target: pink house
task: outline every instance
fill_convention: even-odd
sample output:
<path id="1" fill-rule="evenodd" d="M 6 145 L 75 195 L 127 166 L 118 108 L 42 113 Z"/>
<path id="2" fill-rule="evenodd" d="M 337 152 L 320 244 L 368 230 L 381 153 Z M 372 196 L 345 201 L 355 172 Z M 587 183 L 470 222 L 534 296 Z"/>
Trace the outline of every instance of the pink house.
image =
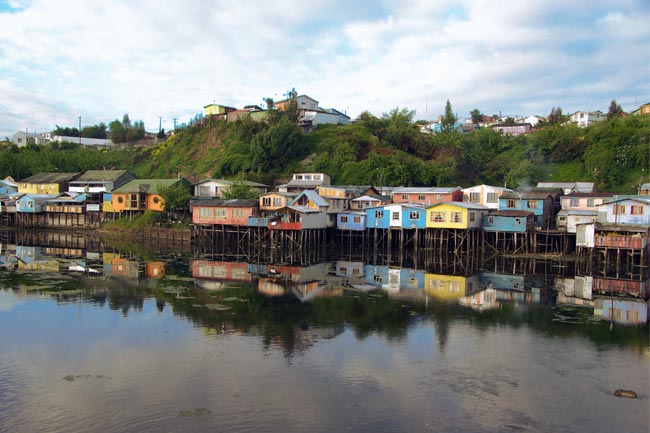
<path id="1" fill-rule="evenodd" d="M 392 203 L 406 203 L 435 204 L 440 202 L 461 201 L 462 203 L 463 198 L 462 187 L 459 186 L 455 187 L 404 187 L 396 188 L 392 193 Z"/>
<path id="2" fill-rule="evenodd" d="M 219 225 L 248 226 L 248 216 L 259 216 L 259 205 L 257 200 L 243 200 L 239 199 L 231 200 L 210 199 L 206 200 L 197 200 L 192 203 L 192 223 L 199 225 Z"/>

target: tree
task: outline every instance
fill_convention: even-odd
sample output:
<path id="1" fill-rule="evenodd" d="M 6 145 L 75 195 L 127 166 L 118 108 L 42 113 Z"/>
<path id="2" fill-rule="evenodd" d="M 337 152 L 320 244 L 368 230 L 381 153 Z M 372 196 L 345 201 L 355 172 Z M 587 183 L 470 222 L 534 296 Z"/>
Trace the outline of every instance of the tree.
<path id="1" fill-rule="evenodd" d="M 442 118 L 441 123 L 441 131 L 444 133 L 450 133 L 455 132 L 455 126 L 457 119 L 452 109 L 451 103 L 448 98 L 445 107 L 445 112 Z"/>
<path id="2" fill-rule="evenodd" d="M 165 139 L 166 136 L 164 128 L 160 128 L 162 129 L 157 133 L 156 137 L 159 139 Z"/>
<path id="3" fill-rule="evenodd" d="M 475 108 L 469 113 L 471 117 L 472 123 L 477 124 L 481 123 L 483 115 L 483 114 L 479 109 Z"/>
<path id="4" fill-rule="evenodd" d="M 234 199 L 254 199 L 258 197 L 258 193 L 253 190 L 247 185 L 240 181 L 235 181 L 235 182 L 223 190 L 223 198 L 227 200 Z"/>
<path id="5" fill-rule="evenodd" d="M 185 208 L 185 206 L 189 203 L 191 196 L 186 181 L 182 180 L 172 185 L 166 186 L 159 185 L 158 192 L 162 199 L 165 212 L 172 213 L 177 209 Z"/>
<path id="6" fill-rule="evenodd" d="M 121 122 L 117 119 L 109 123 L 109 138 L 115 143 L 130 142 L 139 140 L 143 138 L 145 134 L 145 127 L 143 121 L 136 121 L 132 123 L 128 115 L 129 114 L 124 114 Z"/>
<path id="7" fill-rule="evenodd" d="M 607 119 L 610 120 L 616 118 L 621 117 L 624 112 L 623 111 L 621 105 L 617 103 L 615 99 L 613 99 L 610 104 L 609 109 L 607 115 Z"/>
<path id="8" fill-rule="evenodd" d="M 548 117 L 547 118 L 548 123 L 551 125 L 559 124 L 564 122 L 565 118 L 563 114 L 562 109 L 559 107 L 552 107 L 552 109 Z"/>

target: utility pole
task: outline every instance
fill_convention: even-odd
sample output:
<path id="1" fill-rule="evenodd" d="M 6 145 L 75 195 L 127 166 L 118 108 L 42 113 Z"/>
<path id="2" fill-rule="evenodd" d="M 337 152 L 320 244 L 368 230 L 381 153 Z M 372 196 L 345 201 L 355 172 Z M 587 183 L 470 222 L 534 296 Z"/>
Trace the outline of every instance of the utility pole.
<path id="1" fill-rule="evenodd" d="M 81 116 L 78 117 L 79 123 L 79 143 L 81 146 Z"/>
<path id="2" fill-rule="evenodd" d="M 177 125 L 177 120 L 178 120 L 177 118 L 173 118 L 174 130 L 176 129 Z"/>
<path id="3" fill-rule="evenodd" d="M 162 131 L 161 130 L 162 121 L 162 117 L 161 116 L 157 116 L 159 117 L 159 130 L 158 132 Z"/>

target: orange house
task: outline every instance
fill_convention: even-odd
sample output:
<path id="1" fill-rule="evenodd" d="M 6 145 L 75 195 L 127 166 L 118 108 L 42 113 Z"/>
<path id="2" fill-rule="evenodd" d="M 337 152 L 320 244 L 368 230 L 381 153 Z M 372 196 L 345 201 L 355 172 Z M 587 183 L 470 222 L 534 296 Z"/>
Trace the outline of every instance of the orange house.
<path id="1" fill-rule="evenodd" d="M 164 210 L 164 203 L 162 198 L 159 193 L 159 188 L 174 186 L 180 183 L 189 190 L 189 183 L 183 179 L 134 179 L 121 186 L 113 191 L 111 200 L 114 212 L 131 211 L 143 211 L 150 210 L 159 212 Z"/>

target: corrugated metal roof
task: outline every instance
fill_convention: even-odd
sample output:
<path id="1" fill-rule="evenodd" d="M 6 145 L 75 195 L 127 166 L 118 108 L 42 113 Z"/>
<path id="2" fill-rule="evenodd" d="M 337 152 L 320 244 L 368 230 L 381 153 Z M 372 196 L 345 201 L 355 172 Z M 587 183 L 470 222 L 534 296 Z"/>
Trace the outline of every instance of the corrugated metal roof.
<path id="1" fill-rule="evenodd" d="M 136 193 L 145 192 L 149 194 L 158 194 L 158 187 L 167 187 L 175 185 L 177 183 L 182 181 L 182 179 L 134 179 L 114 190 L 113 193 Z"/>
<path id="2" fill-rule="evenodd" d="M 491 209 L 487 207 L 479 204 L 467 202 L 445 201 L 447 202 L 443 202 L 437 203 L 427 207 L 427 209 L 433 208 L 437 206 L 443 205 L 447 205 L 456 206 L 468 209 L 485 210 L 489 210 Z"/>
<path id="3" fill-rule="evenodd" d="M 39 173 L 27 178 L 20 181 L 19 183 L 46 184 L 44 183 L 57 183 L 69 181 L 75 179 L 80 173 L 62 172 L 47 172 L 45 173 Z"/>
<path id="4" fill-rule="evenodd" d="M 462 189 L 458 186 L 456 187 L 403 187 L 397 188 L 393 190 L 393 194 L 414 193 L 425 193 L 442 194 L 446 194 L 454 192 Z"/>
<path id="5" fill-rule="evenodd" d="M 127 173 L 127 170 L 87 170 L 72 182 L 104 181 L 112 181 L 116 180 L 123 175 Z"/>

